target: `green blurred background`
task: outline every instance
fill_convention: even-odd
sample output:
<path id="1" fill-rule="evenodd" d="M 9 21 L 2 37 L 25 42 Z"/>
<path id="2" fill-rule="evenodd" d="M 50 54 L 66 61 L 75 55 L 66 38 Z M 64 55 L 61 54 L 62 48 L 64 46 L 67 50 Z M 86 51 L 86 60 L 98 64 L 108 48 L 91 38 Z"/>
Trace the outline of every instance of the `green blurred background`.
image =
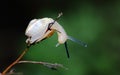
<path id="1" fill-rule="evenodd" d="M 40 18 L 47 17 L 56 18 L 58 14 L 58 13 L 63 12 L 63 16 L 60 18 L 58 22 L 62 25 L 68 34 L 87 43 L 89 47 L 85 48 L 77 44 L 70 41 L 68 41 L 68 45 L 70 54 L 70 59 L 67 58 L 65 50 L 64 45 L 60 45 L 59 47 L 55 47 L 55 46 L 57 42 L 57 34 L 55 34 L 50 38 L 31 47 L 29 51 L 27 53 L 23 58 L 22 60 L 29 60 L 42 61 L 54 63 L 58 63 L 63 64 L 66 68 L 67 66 L 68 70 L 62 69 L 57 70 L 57 71 L 46 68 L 44 66 L 32 64 L 18 64 L 11 69 L 13 69 L 17 72 L 21 72 L 25 75 L 120 75 L 120 1 L 118 0 L 108 0 L 110 1 L 104 0 L 57 0 L 6 0 L 1 2 L 1 18 L 2 20 L 0 30 L 1 35 L 0 40 L 1 41 L 0 46 L 0 72 L 1 72 L 20 55 L 20 53 L 24 50 L 25 46 L 25 42 L 26 38 L 24 34 L 26 28 L 30 20 L 34 19 L 35 18 Z"/>

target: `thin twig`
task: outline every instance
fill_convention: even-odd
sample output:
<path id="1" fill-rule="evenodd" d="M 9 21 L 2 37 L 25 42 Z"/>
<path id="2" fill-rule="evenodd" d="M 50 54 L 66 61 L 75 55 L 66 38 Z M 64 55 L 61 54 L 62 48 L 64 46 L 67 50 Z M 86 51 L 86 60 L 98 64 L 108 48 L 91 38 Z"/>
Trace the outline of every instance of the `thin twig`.
<path id="1" fill-rule="evenodd" d="M 18 58 L 11 64 L 2 72 L 2 75 L 6 75 L 6 74 L 14 65 L 18 63 L 21 58 L 23 57 L 28 50 L 28 48 L 26 48 Z"/>
<path id="2" fill-rule="evenodd" d="M 52 63 L 45 62 L 37 61 L 19 61 L 15 64 L 39 64 L 51 69 L 56 70 L 59 68 L 63 68 L 67 70 L 69 68 L 65 68 L 62 64 Z M 5 75 L 23 75 L 23 73 L 19 72 L 16 73 L 16 71 L 15 73 L 13 69 L 8 72 L 4 74 Z M 3 74 L 0 73 L 0 75 L 3 75 Z"/>
<path id="3" fill-rule="evenodd" d="M 61 64 L 53 63 L 55 64 L 46 62 L 36 61 L 19 61 L 18 64 L 21 63 L 25 63 L 29 64 L 27 63 L 32 64 L 40 64 L 47 67 L 51 69 L 57 70 L 60 66 L 60 68 L 68 69 L 66 68 Z"/>

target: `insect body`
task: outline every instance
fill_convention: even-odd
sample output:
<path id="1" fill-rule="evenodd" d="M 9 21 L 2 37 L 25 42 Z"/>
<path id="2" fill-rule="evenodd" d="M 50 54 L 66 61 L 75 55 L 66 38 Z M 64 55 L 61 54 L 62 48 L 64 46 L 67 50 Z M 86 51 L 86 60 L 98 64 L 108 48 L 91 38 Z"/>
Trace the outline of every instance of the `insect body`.
<path id="1" fill-rule="evenodd" d="M 55 46 L 58 46 L 60 44 L 65 44 L 66 51 L 67 53 L 68 58 L 69 56 L 67 45 L 67 41 L 66 43 L 67 39 L 69 39 L 77 43 L 86 47 L 88 46 L 83 42 L 75 39 L 67 35 L 64 29 L 57 21 L 52 19 L 53 18 L 43 18 L 41 19 L 34 19 L 31 21 L 30 22 L 25 32 L 25 35 L 28 37 L 26 41 L 27 44 L 30 45 L 34 43 L 40 42 L 41 41 L 53 35 L 55 31 L 56 33 L 57 31 L 58 37 L 58 44 Z"/>
<path id="2" fill-rule="evenodd" d="M 28 38 L 26 41 L 26 43 L 30 43 L 30 44 L 39 42 L 44 39 L 49 37 L 53 35 L 52 34 L 56 31 L 58 35 L 58 40 L 59 44 L 61 44 L 65 43 L 65 42 L 67 39 L 67 35 L 62 26 L 56 22 L 49 28 L 49 23 L 51 23 L 55 21 L 51 18 L 43 18 L 41 19 L 35 19 L 30 22 L 26 30 L 25 34 Z"/>

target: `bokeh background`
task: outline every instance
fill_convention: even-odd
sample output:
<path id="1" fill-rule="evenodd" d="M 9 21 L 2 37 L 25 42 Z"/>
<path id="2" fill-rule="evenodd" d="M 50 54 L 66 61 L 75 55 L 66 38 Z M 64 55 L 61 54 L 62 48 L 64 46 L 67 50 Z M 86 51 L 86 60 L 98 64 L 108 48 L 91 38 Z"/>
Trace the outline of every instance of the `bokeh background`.
<path id="1" fill-rule="evenodd" d="M 58 63 L 63 64 L 66 68 L 67 66 L 68 70 L 62 69 L 57 70 L 57 71 L 46 68 L 44 66 L 32 64 L 19 64 L 15 65 L 12 69 L 14 69 L 16 73 L 17 72 L 21 72 L 25 75 L 120 75 L 120 1 L 118 0 L 64 0 L 3 0 L 5 1 L 1 1 L 1 14 L 0 39 L 0 73 L 17 58 L 24 49 L 26 44 L 25 45 L 26 36 L 24 35 L 25 30 L 27 26 L 30 21 L 31 20 L 35 18 L 40 18 L 47 17 L 56 18 L 58 14 L 58 13 L 63 12 L 63 16 L 60 18 L 58 22 L 62 25 L 68 34 L 78 39 L 82 40 L 88 44 L 88 45 L 87 49 L 77 44 L 70 41 L 68 41 L 68 45 L 70 54 L 70 59 L 67 58 L 65 51 L 64 45 L 60 45 L 59 47 L 55 47 L 55 46 L 57 42 L 57 34 L 55 34 L 51 38 L 47 39 L 44 41 L 31 47 L 29 51 L 27 53 L 23 58 L 22 60 L 29 60 L 42 61 L 54 63 Z"/>

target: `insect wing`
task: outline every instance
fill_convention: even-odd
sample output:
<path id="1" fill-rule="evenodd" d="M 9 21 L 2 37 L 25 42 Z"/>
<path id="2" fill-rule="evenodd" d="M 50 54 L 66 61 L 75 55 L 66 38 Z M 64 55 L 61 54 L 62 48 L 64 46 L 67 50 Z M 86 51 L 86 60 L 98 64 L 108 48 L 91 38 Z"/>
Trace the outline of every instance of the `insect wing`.
<path id="1" fill-rule="evenodd" d="M 70 36 L 68 36 L 68 39 L 81 45 L 85 47 L 87 47 L 87 44 L 84 42 L 80 40 L 74 38 Z"/>

